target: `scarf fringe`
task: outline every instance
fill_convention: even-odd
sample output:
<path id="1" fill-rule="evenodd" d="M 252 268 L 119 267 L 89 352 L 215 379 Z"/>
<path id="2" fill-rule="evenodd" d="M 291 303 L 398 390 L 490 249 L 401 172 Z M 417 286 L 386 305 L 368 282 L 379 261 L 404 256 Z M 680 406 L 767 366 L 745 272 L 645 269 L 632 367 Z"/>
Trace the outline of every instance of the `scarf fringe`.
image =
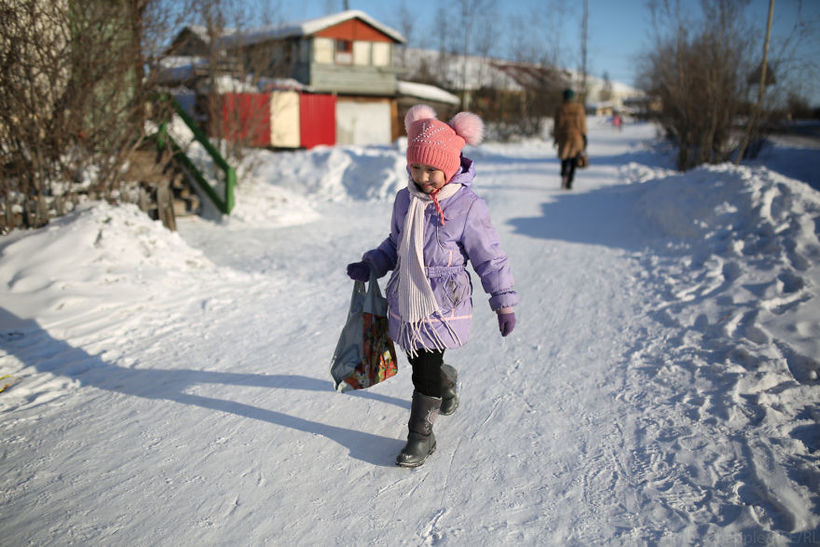
<path id="1" fill-rule="evenodd" d="M 406 322 L 401 323 L 399 331 L 399 340 L 403 342 L 407 341 L 407 347 L 403 347 L 410 357 L 417 357 L 419 349 L 423 349 L 443 351 L 448 348 L 445 342 L 437 331 L 435 327 L 431 324 L 431 320 L 423 320 L 414 323 Z M 447 321 L 440 320 L 455 341 L 457 346 L 462 345 L 457 334 Z M 425 342 L 423 336 L 425 330 L 430 341 Z M 433 347 L 428 347 L 431 340 Z"/>

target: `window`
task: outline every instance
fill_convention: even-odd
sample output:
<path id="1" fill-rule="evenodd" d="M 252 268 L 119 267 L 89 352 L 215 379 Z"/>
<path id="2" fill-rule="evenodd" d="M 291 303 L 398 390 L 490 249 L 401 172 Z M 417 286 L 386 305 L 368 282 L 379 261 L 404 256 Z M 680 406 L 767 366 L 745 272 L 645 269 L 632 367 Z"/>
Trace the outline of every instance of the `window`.
<path id="1" fill-rule="evenodd" d="M 353 64 L 361 66 L 366 66 L 371 64 L 371 42 L 355 41 L 353 44 Z"/>
<path id="2" fill-rule="evenodd" d="M 310 57 L 310 45 L 308 40 L 300 40 L 298 43 L 298 58 L 300 63 L 305 64 L 309 63 Z"/>
<path id="3" fill-rule="evenodd" d="M 388 67 L 392 65 L 392 51 L 390 43 L 381 42 L 355 41 L 317 37 L 312 40 L 313 56 L 313 62 L 323 64 L 333 64 Z"/>
<path id="4" fill-rule="evenodd" d="M 353 42 L 346 40 L 335 40 L 335 60 L 336 64 L 352 64 L 353 60 Z"/>
<path id="5" fill-rule="evenodd" d="M 372 64 L 375 66 L 389 66 L 392 64 L 391 59 L 391 45 L 386 42 L 374 42 L 372 45 Z"/>
<path id="6" fill-rule="evenodd" d="M 313 59 L 315 63 L 332 64 L 334 59 L 333 54 L 334 40 L 327 38 L 315 38 L 313 41 Z"/>

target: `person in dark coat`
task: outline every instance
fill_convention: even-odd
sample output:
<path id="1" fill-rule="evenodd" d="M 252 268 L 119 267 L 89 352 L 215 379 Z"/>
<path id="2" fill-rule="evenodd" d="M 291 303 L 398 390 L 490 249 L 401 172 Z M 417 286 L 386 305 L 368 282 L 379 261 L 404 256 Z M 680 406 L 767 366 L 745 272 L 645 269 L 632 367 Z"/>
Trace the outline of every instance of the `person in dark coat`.
<path id="1" fill-rule="evenodd" d="M 574 101 L 575 94 L 571 88 L 563 91 L 563 102 L 556 110 L 554 117 L 553 138 L 558 147 L 558 156 L 561 161 L 561 169 L 562 189 L 571 189 L 577 164 L 577 157 L 586 149 L 587 139 L 586 135 L 587 131 L 585 112 L 582 105 Z"/>

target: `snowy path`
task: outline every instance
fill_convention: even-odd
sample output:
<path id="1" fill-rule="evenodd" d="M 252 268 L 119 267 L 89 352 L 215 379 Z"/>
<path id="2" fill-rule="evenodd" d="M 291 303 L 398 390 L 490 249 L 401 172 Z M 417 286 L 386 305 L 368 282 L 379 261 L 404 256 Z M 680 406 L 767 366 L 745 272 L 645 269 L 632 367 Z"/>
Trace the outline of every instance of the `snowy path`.
<path id="1" fill-rule="evenodd" d="M 8 544 L 446 545 L 739 544 L 759 541 L 810 543 L 818 527 L 816 458 L 807 449 L 818 430 L 805 415 L 799 425 L 766 417 L 774 412 L 816 413 L 816 362 L 791 358 L 805 377 L 786 369 L 769 373 L 767 351 L 776 346 L 758 316 L 725 300 L 747 271 L 714 258 L 689 273 L 675 256 L 652 251 L 657 238 L 640 209 L 641 185 L 627 184 L 659 160 L 638 144 L 651 135 L 645 127 L 619 134 L 597 127 L 590 140 L 593 165 L 579 175 L 575 192 L 560 192 L 553 149 L 486 145 L 475 156 L 479 172 L 477 191 L 486 199 L 511 261 L 521 297 L 516 331 L 503 340 L 476 280 L 474 340 L 446 357 L 460 372 L 461 408 L 437 423 L 438 450 L 422 468 L 407 471 L 392 464 L 404 440 L 411 390 L 409 367 L 402 355 L 399 376 L 362 393 L 335 394 L 327 370 L 352 289 L 343 267 L 386 235 L 391 200 L 315 202 L 318 217 L 298 225 L 279 227 L 249 223 L 219 226 L 197 219 L 180 223 L 183 240 L 204 254 L 191 253 L 172 268 L 139 269 L 139 283 L 108 267 L 109 286 L 79 274 L 61 287 L 17 269 L 0 322 L 5 364 L 25 380 L 4 394 L 0 532 Z M 812 298 L 818 263 L 813 257 L 784 295 L 765 294 L 797 308 Z M 94 244 L 99 264 L 115 264 L 116 246 L 105 247 L 102 227 Z M 122 226 L 149 246 L 159 237 L 135 220 Z M 20 311 L 33 295 L 43 300 L 33 322 Z M 738 349 L 746 350 L 746 368 L 726 356 Z M 121 221 L 115 214 L 100 227 Z"/>

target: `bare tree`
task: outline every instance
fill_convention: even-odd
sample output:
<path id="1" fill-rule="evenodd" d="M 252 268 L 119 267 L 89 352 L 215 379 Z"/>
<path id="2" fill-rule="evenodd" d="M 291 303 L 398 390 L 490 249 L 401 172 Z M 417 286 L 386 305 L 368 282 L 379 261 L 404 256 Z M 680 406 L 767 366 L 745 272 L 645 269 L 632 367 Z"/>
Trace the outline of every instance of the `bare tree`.
<path id="1" fill-rule="evenodd" d="M 406 40 L 405 44 L 400 46 L 401 54 L 401 67 L 407 67 L 407 50 L 411 45 L 416 22 L 416 18 L 414 12 L 408 9 L 405 0 L 400 3 L 398 16 L 399 20 L 399 27 Z"/>
<path id="2" fill-rule="evenodd" d="M 475 54 L 479 58 L 476 76 L 479 87 L 491 85 L 490 76 L 492 72 L 491 65 L 491 54 L 494 50 L 500 38 L 498 19 L 499 19 L 495 3 L 491 2 L 479 15 L 478 20 L 481 30 L 476 36 L 474 48 Z"/>
<path id="3" fill-rule="evenodd" d="M 608 72 L 606 70 L 603 75 L 603 83 L 598 97 L 601 102 L 607 102 L 611 100 L 613 96 L 613 86 Z"/>
<path id="4" fill-rule="evenodd" d="M 700 164 L 726 161 L 737 144 L 733 126 L 745 107 L 745 79 L 750 70 L 748 30 L 739 14 L 743 13 L 743 2 L 735 0 L 703 0 L 703 21 L 698 25 L 687 23 L 681 14 L 679 1 L 671 6 L 665 2 L 652 4 L 657 40 L 656 44 L 646 56 L 641 75 L 642 86 L 652 95 L 660 99 L 662 107 L 658 120 L 678 147 L 678 167 L 683 170 Z"/>
<path id="5" fill-rule="evenodd" d="M 763 49 L 763 55 L 760 67 L 760 77 L 758 85 L 759 88 L 757 100 L 752 109 L 752 113 L 748 123 L 745 134 L 736 157 L 735 163 L 738 165 L 743 158 L 752 135 L 758 123 L 766 84 L 767 68 L 771 29 L 774 6 L 774 0 L 769 0 L 769 7 L 765 39 Z"/>
<path id="6" fill-rule="evenodd" d="M 491 11 L 494 0 L 459 0 L 455 3 L 458 9 L 457 24 L 453 25 L 454 33 L 454 38 L 458 40 L 458 46 L 457 50 L 461 57 L 462 64 L 460 75 L 459 92 L 462 110 L 470 107 L 467 85 L 469 76 L 469 58 L 473 52 L 474 46 L 471 41 L 480 20 L 486 25 L 493 25 L 485 15 Z"/>
<path id="7" fill-rule="evenodd" d="M 449 85 L 449 67 L 450 59 L 447 41 L 448 35 L 444 30 L 444 23 L 449 17 L 444 3 L 440 3 L 436 11 L 435 19 L 442 28 L 442 32 L 434 33 L 438 40 L 438 59 L 437 66 L 435 70 L 436 74 L 435 80 L 446 88 L 451 88 L 455 86 Z M 433 28 L 436 28 L 435 23 Z"/>
<path id="8" fill-rule="evenodd" d="M 241 159 L 248 145 L 256 145 L 270 129 L 269 122 L 275 102 L 270 95 L 259 95 L 259 91 L 267 91 L 277 80 L 291 76 L 292 64 L 299 55 L 295 41 L 279 39 L 276 34 L 277 23 L 281 23 L 276 5 L 269 3 L 262 12 L 250 10 L 246 2 L 238 0 L 190 0 L 188 19 L 202 30 L 196 42 L 201 50 L 196 52 L 207 61 L 192 84 L 197 96 L 197 119 L 202 122 L 207 133 L 217 141 L 224 155 L 235 160 Z M 184 42 L 173 45 L 184 50 L 187 46 Z"/>
<path id="9" fill-rule="evenodd" d="M 560 92 L 570 84 L 567 74 L 557 67 L 564 66 L 567 56 L 562 39 L 566 34 L 565 29 L 570 11 L 566 3 L 551 0 L 546 3 L 535 5 L 522 14 L 513 14 L 509 19 L 509 57 L 517 63 L 509 67 L 509 73 L 521 87 L 520 91 L 500 101 L 502 111 L 498 115 L 511 134 L 532 135 L 540 134 L 545 120 L 551 116 L 560 101 Z"/>
<path id="10" fill-rule="evenodd" d="M 557 0 L 550 0 L 545 3 L 540 3 L 530 7 L 525 13 L 515 13 L 510 16 L 508 22 L 509 29 L 508 36 L 508 58 L 515 61 L 540 64 L 546 66 L 564 66 L 566 62 L 566 54 L 563 39 L 566 33 L 564 29 L 569 9 L 566 4 Z"/>
<path id="11" fill-rule="evenodd" d="M 0 178 L 4 226 L 37 226 L 47 222 L 49 217 L 71 209 L 81 194 L 116 201 L 124 198 L 127 188 L 120 187 L 124 167 L 132 151 L 144 140 L 145 101 L 151 89 L 151 82 L 145 78 L 145 38 L 153 34 L 153 22 L 148 19 L 150 0 L 59 0 L 0 0 L 0 13 L 4 21 L 0 41 L 0 68 L 4 76 L 0 91 Z"/>
<path id="12" fill-rule="evenodd" d="M 700 17 L 694 19 L 685 17 L 679 0 L 654 0 L 650 4 L 656 40 L 652 50 L 646 53 L 640 75 L 640 86 L 662 102 L 658 120 L 678 148 L 678 167 L 685 170 L 703 163 L 723 162 L 739 157 L 742 138 L 747 135 L 749 144 L 743 153 L 753 155 L 760 147 L 775 118 L 785 105 L 787 95 L 795 90 L 795 80 L 814 65 L 814 59 L 805 60 L 796 55 L 800 41 L 809 36 L 799 1 L 796 5 L 796 25 L 784 39 L 774 40 L 769 48 L 765 46 L 765 31 L 760 31 L 760 24 L 767 21 L 767 12 L 754 12 L 754 23 L 749 19 L 748 0 L 702 0 Z M 773 67 L 777 67 L 777 78 L 773 77 Z M 768 50 L 768 61 L 763 61 Z"/>
<path id="13" fill-rule="evenodd" d="M 584 0 L 581 28 L 581 67 L 582 81 L 580 97 L 582 104 L 586 102 L 587 89 L 588 57 L 588 32 L 589 10 L 589 0 Z"/>

